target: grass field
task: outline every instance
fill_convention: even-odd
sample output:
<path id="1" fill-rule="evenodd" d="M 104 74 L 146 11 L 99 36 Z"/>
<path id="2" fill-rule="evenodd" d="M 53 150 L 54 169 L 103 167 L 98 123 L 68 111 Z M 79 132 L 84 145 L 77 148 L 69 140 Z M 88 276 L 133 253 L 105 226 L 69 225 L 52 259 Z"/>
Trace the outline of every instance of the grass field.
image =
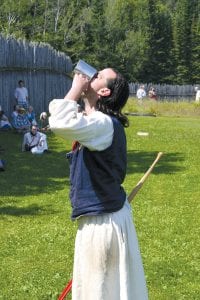
<path id="1" fill-rule="evenodd" d="M 164 155 L 159 162 L 145 184 L 132 203 L 134 218 L 141 250 L 149 292 L 149 300 L 163 300 L 200 299 L 200 244 L 199 240 L 200 216 L 199 156 L 200 142 L 200 121 L 198 115 L 192 117 L 186 116 L 162 116 L 152 117 L 130 116 L 130 127 L 126 129 L 128 145 L 128 171 L 124 185 L 128 194 L 152 163 L 158 151 L 163 151 Z M 68 199 L 69 183 L 68 165 L 65 155 L 70 148 L 72 142 L 67 142 L 57 137 L 52 133 L 48 133 L 48 140 L 51 153 L 38 156 L 21 152 L 21 144 L 22 136 L 12 132 L 0 132 L 0 157 L 6 160 L 6 171 L 0 173 L 0 240 L 0 299 L 35 300 L 57 299 L 59 294 L 72 276 L 73 253 L 76 228 L 76 223 L 70 220 L 70 204 Z M 138 131 L 148 132 L 149 136 L 137 136 Z"/>

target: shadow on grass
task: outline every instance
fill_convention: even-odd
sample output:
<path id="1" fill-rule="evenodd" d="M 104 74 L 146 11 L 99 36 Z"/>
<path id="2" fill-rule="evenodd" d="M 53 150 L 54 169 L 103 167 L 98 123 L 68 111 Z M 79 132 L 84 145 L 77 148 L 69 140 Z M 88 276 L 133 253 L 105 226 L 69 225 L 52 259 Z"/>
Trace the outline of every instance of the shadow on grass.
<path id="1" fill-rule="evenodd" d="M 21 145 L 23 136 L 12 132 L 1 134 L 0 138 L 3 142 L 4 153 L 0 157 L 6 161 L 5 172 L 0 172 L 0 195 L 5 197 L 8 196 L 13 197 L 38 195 L 42 193 L 52 194 L 69 186 L 69 166 L 66 157 L 66 151 L 60 151 L 60 149 L 64 149 L 65 145 L 57 145 L 56 137 L 52 134 L 48 134 L 48 142 L 50 147 L 51 153 L 39 155 L 34 155 L 29 152 L 21 152 Z"/>
<path id="2" fill-rule="evenodd" d="M 21 148 L 22 136 L 11 133 L 7 133 L 3 136 L 5 152 L 3 157 L 1 157 L 7 161 L 5 172 L 1 172 L 0 177 L 0 192 L 1 196 L 15 198 L 13 197 L 28 196 L 36 196 L 43 193 L 55 195 L 56 191 L 66 189 L 66 197 L 68 196 L 69 180 L 69 165 L 66 156 L 67 148 L 66 151 L 59 151 L 65 147 L 64 143 L 60 142 L 52 133 L 48 135 L 48 141 L 51 152 L 50 154 L 37 155 L 33 155 L 29 152 L 21 152 Z M 127 174 L 136 173 L 144 173 L 154 161 L 158 153 L 154 152 L 128 151 L 128 165 Z M 168 174 L 182 171 L 184 169 L 179 165 L 183 159 L 181 153 L 164 153 L 160 160 L 153 170 L 153 174 Z M 33 210 L 37 210 L 36 206 Z"/>
<path id="3" fill-rule="evenodd" d="M 49 194 L 54 193 L 58 190 L 64 189 L 69 183 L 69 168 L 67 159 L 65 157 L 65 152 L 58 153 L 53 151 L 49 154 L 37 155 L 33 155 L 29 152 L 21 153 L 17 153 L 7 160 L 6 161 L 6 171 L 1 173 L 1 180 L 0 187 L 2 196 L 26 196 L 37 195 L 43 193 L 47 193 Z"/>
<path id="4" fill-rule="evenodd" d="M 30 216 L 51 214 L 58 213 L 57 211 L 53 211 L 50 207 L 50 210 L 42 208 L 39 206 L 35 205 L 31 205 L 27 207 L 25 207 L 9 206 L 5 206 L 0 208 L 0 215 L 9 215 L 18 217 L 25 216 Z"/>
<path id="5" fill-rule="evenodd" d="M 150 152 L 132 151 L 128 151 L 128 163 L 127 174 L 136 173 L 145 173 L 151 165 L 157 156 L 158 152 Z M 157 163 L 154 168 L 152 172 L 154 174 L 170 174 L 183 171 L 185 169 L 179 165 L 184 159 L 181 153 L 173 152 L 175 153 L 164 153 L 163 155 Z"/>

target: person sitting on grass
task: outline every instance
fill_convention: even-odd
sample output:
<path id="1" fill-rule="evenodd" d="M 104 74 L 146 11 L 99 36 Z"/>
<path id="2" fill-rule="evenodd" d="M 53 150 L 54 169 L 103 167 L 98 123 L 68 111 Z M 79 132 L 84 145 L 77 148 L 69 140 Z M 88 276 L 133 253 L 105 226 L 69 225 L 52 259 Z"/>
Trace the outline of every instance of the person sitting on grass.
<path id="1" fill-rule="evenodd" d="M 47 139 L 46 134 L 39 132 L 37 127 L 36 125 L 32 125 L 30 131 L 24 134 L 22 146 L 22 151 L 29 151 L 33 154 L 41 154 L 45 152 L 49 152 L 48 150 Z"/>
<path id="2" fill-rule="evenodd" d="M 28 109 L 27 114 L 29 121 L 31 124 L 32 125 L 37 125 L 36 116 L 34 110 L 32 106 L 29 106 Z"/>
<path id="3" fill-rule="evenodd" d="M 50 129 L 49 127 L 48 116 L 46 112 L 42 112 L 40 115 L 39 126 L 40 131 L 43 131 L 44 132 Z"/>
<path id="4" fill-rule="evenodd" d="M 11 129 L 12 127 L 9 121 L 7 116 L 5 114 L 0 105 L 0 129 L 7 130 L 7 129 Z"/>
<path id="5" fill-rule="evenodd" d="M 5 171 L 5 161 L 2 159 L 0 159 L 0 171 Z"/>
<path id="6" fill-rule="evenodd" d="M 11 116 L 12 116 L 12 124 L 13 128 L 17 130 L 17 132 L 21 133 L 26 132 L 30 130 L 30 125 L 31 125 L 28 118 L 26 111 L 23 107 L 16 105 L 16 107 L 14 107 L 14 110 Z"/>

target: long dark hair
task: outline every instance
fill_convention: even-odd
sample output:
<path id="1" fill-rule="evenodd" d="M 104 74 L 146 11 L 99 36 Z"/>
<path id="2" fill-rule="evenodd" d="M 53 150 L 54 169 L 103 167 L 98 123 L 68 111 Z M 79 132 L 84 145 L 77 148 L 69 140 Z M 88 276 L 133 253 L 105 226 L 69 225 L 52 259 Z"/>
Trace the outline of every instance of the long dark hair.
<path id="1" fill-rule="evenodd" d="M 107 87 L 111 90 L 111 94 L 110 95 L 105 97 L 103 96 L 98 100 L 97 105 L 97 109 L 102 112 L 109 115 L 116 117 L 121 123 L 124 127 L 128 127 L 129 126 L 129 122 L 127 117 L 122 113 L 122 109 L 125 105 L 128 99 L 129 95 L 129 87 L 128 83 L 124 77 L 119 72 L 114 69 L 112 69 L 116 74 L 116 78 L 114 79 L 109 79 L 107 82 Z"/>

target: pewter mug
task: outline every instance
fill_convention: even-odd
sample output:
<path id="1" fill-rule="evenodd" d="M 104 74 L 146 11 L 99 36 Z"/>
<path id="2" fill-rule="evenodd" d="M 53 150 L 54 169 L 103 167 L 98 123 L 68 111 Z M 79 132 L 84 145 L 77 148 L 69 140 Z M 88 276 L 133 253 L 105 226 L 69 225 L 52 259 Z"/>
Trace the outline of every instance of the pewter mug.
<path id="1" fill-rule="evenodd" d="M 80 73 L 87 76 L 90 81 L 98 72 L 95 68 L 88 64 L 84 61 L 83 60 L 79 60 L 77 64 L 74 69 L 75 74 L 76 73 Z"/>

